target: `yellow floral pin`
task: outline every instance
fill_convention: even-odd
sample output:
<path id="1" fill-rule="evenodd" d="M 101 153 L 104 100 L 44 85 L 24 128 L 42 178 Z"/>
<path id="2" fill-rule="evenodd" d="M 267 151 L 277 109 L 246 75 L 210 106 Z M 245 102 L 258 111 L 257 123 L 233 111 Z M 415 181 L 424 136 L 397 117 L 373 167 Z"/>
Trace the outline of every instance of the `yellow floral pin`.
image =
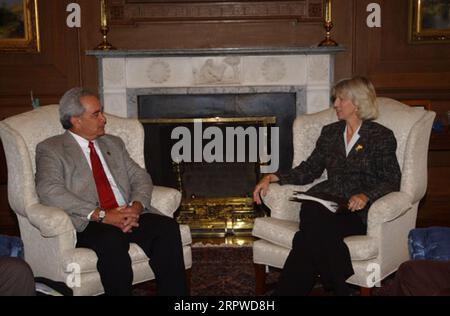
<path id="1" fill-rule="evenodd" d="M 363 149 L 363 146 L 359 144 L 358 143 L 355 149 L 356 152 L 358 152 Z"/>

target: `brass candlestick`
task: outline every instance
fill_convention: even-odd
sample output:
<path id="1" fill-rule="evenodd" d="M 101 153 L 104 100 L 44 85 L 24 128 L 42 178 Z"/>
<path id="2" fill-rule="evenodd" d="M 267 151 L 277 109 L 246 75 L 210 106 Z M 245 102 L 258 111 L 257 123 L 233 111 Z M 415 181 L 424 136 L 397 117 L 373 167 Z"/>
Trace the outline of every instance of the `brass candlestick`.
<path id="1" fill-rule="evenodd" d="M 98 50 L 115 50 L 116 48 L 114 47 L 108 42 L 107 37 L 109 30 L 107 15 L 107 5 L 106 0 L 101 0 L 101 26 L 100 31 L 102 35 L 102 42 L 95 48 Z"/>
<path id="2" fill-rule="evenodd" d="M 338 46 L 338 43 L 334 41 L 331 37 L 331 29 L 333 28 L 332 17 L 332 0 L 324 0 L 324 7 L 325 11 L 324 22 L 324 27 L 326 31 L 326 34 L 325 39 L 320 42 L 319 46 Z"/>

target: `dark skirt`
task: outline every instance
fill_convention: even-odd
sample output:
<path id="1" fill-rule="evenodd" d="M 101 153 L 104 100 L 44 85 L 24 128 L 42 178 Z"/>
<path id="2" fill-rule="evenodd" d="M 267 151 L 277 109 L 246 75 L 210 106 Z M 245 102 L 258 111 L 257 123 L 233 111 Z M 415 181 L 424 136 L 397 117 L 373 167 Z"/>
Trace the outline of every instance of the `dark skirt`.
<path id="1" fill-rule="evenodd" d="M 351 294 L 345 282 L 354 273 L 348 248 L 343 239 L 350 235 L 366 235 L 367 225 L 363 219 L 367 217 L 367 213 L 363 216 L 357 212 L 334 214 L 319 203 L 307 201 L 302 203 L 300 214 L 300 229 L 295 235 L 293 240 L 292 249 L 286 261 L 274 295 L 309 295 L 316 281 L 318 275 L 324 287 L 334 291 L 336 295 L 346 295 Z"/>

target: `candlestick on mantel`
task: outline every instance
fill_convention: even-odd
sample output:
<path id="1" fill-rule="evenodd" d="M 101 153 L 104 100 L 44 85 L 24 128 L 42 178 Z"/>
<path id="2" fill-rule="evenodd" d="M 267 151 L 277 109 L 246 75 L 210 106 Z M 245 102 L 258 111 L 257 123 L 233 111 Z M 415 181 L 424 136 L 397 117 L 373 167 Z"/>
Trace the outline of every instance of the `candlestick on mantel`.
<path id="1" fill-rule="evenodd" d="M 101 0 L 101 27 L 106 27 L 108 26 L 107 21 L 107 15 L 106 4 L 106 0 Z"/>
<path id="2" fill-rule="evenodd" d="M 331 0 L 327 0 L 329 1 L 325 1 L 325 18 L 325 22 L 332 22 L 332 13 L 331 4 Z"/>
<path id="3" fill-rule="evenodd" d="M 107 14 L 107 0 L 100 0 L 100 31 L 102 35 L 102 42 L 94 49 L 101 50 L 115 50 L 116 48 L 111 45 L 108 41 L 107 39 L 107 35 L 109 31 L 108 21 Z"/>
<path id="4" fill-rule="evenodd" d="M 332 0 L 324 0 L 323 4 L 324 12 L 325 10 L 324 17 L 324 27 L 326 32 L 326 36 L 325 39 L 320 42 L 318 46 L 338 46 L 337 42 L 334 41 L 331 37 L 331 29 L 333 28 L 332 17 Z"/>

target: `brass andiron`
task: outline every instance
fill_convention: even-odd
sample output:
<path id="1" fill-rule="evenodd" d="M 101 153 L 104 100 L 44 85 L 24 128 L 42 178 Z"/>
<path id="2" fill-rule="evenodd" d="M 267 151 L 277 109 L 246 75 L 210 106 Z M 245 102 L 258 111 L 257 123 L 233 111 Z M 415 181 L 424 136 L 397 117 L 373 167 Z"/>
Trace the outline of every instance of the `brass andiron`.
<path id="1" fill-rule="evenodd" d="M 338 43 L 333 40 L 330 33 L 332 28 L 333 28 L 332 17 L 332 0 L 324 0 L 325 17 L 324 18 L 324 27 L 326 31 L 326 36 L 324 40 L 322 40 L 318 46 L 338 46 Z"/>
<path id="2" fill-rule="evenodd" d="M 115 50 L 116 48 L 114 47 L 108 42 L 107 37 L 109 30 L 107 15 L 107 6 L 106 1 L 108 0 L 101 0 L 101 26 L 100 30 L 102 34 L 102 42 L 94 49 L 101 50 Z"/>

